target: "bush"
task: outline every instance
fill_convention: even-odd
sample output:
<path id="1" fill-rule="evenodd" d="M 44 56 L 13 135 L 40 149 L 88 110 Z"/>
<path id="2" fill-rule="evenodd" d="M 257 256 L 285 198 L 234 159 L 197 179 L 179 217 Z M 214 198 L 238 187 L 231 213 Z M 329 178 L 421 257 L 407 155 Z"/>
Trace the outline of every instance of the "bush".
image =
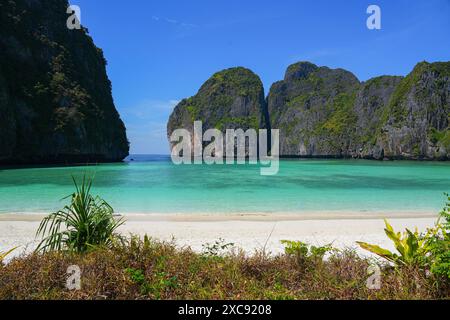
<path id="1" fill-rule="evenodd" d="M 113 217 L 114 211 L 112 207 L 105 201 L 97 196 L 91 196 L 92 179 L 87 179 L 84 176 L 80 187 L 73 177 L 73 180 L 76 191 L 71 195 L 65 198 L 71 198 L 71 204 L 64 207 L 64 209 L 49 215 L 41 222 L 36 235 L 44 237 L 37 249 L 39 251 L 57 251 L 66 250 L 76 252 L 86 252 L 87 250 L 96 246 L 111 246 L 114 241 L 121 237 L 114 232 L 125 222 L 121 219 L 117 220 Z"/>
<path id="2" fill-rule="evenodd" d="M 435 276 L 448 278 L 444 281 L 447 283 L 450 278 L 450 196 L 446 193 L 446 204 L 440 215 L 435 228 L 428 229 L 426 233 L 421 234 L 417 231 L 413 232 L 407 229 L 403 234 L 394 232 L 392 226 L 386 221 L 386 234 L 393 242 L 399 254 L 393 253 L 388 250 L 375 245 L 359 242 L 358 243 L 361 247 L 393 263 L 397 267 L 417 267 L 424 271 L 431 271 Z"/>
<path id="3" fill-rule="evenodd" d="M 308 270 L 290 255 L 268 256 L 260 252 L 250 256 L 242 254 L 228 254 L 221 259 L 210 259 L 187 248 L 179 249 L 173 244 L 148 239 L 143 241 L 136 237 L 113 244 L 110 248 L 102 247 L 83 253 L 62 251 L 58 252 L 36 253 L 14 259 L 0 270 L 0 299 L 109 299 L 113 300 L 132 299 L 185 299 L 189 300 L 216 299 L 258 300 L 275 299 L 437 299 L 450 297 L 448 287 L 434 285 L 434 280 L 416 268 L 407 267 L 396 270 L 390 268 L 382 269 L 382 285 L 380 290 L 369 290 L 366 285 L 369 260 L 359 257 L 352 251 L 331 252 L 325 260 L 308 259 Z M 81 290 L 75 291 L 66 290 L 67 268 L 72 265 L 78 265 L 81 271 Z"/>
<path id="4" fill-rule="evenodd" d="M 316 262 L 322 261 L 325 255 L 330 252 L 335 251 L 331 245 L 321 246 L 312 246 L 305 243 L 298 241 L 294 241 L 284 240 L 280 242 L 285 245 L 285 253 L 288 255 L 295 256 L 299 262 L 305 262 L 308 260 L 312 260 Z"/>
<path id="5" fill-rule="evenodd" d="M 427 244 L 429 248 L 431 257 L 431 271 L 435 274 L 439 276 L 446 277 L 450 280 L 450 197 L 447 193 L 446 196 L 447 200 L 444 208 L 440 214 L 440 218 L 438 222 L 438 227 L 430 233 L 432 236 L 427 237 Z"/>
<path id="6" fill-rule="evenodd" d="M 395 232 L 391 225 L 385 220 L 386 227 L 385 229 L 385 233 L 394 244 L 396 249 L 399 253 L 399 255 L 381 247 L 363 242 L 357 242 L 362 248 L 371 252 L 399 266 L 422 266 L 425 264 L 426 248 L 426 240 L 419 235 L 418 231 L 413 232 L 407 229 L 403 234 L 399 232 Z"/>

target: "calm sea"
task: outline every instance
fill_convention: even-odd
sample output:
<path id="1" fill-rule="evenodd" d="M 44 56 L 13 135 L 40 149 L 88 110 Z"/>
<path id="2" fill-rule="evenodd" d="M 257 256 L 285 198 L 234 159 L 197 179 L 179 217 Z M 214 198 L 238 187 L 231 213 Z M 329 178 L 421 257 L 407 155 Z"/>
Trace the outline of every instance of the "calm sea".
<path id="1" fill-rule="evenodd" d="M 408 212 L 413 214 L 436 213 L 443 207 L 444 199 L 443 192 L 450 192 L 450 163 L 438 162 L 383 162 L 356 160 L 281 160 L 279 175 L 273 176 L 261 176 L 259 165 L 190 165 L 174 166 L 167 156 L 134 155 L 126 163 L 92 166 L 7 169 L 0 169 L 0 213 L 46 213 L 60 208 L 67 202 L 60 200 L 73 191 L 71 176 L 80 177 L 84 174 L 95 175 L 94 192 L 102 196 L 120 213 L 187 213 L 230 214 L 234 213 L 311 214 L 327 212 L 363 215 L 368 214 L 392 214 Z"/>

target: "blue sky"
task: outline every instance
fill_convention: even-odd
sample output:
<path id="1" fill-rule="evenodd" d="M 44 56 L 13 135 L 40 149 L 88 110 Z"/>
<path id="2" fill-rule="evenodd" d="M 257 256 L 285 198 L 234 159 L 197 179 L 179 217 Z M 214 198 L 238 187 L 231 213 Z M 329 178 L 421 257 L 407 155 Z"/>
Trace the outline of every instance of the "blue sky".
<path id="1" fill-rule="evenodd" d="M 384 74 L 407 75 L 418 61 L 450 61 L 450 0 L 439 0 L 415 1 L 411 0 L 383 1 L 348 0 L 344 1 L 316 0 L 307 1 L 295 0 L 278 1 L 250 0 L 204 0 L 178 1 L 134 0 L 122 1 L 100 0 L 70 0 L 71 4 L 80 5 L 82 24 L 87 27 L 96 44 L 103 49 L 108 63 L 108 73 L 113 85 L 113 94 L 116 105 L 126 125 L 132 153 L 169 154 L 166 136 L 166 121 L 177 101 L 195 94 L 203 82 L 217 71 L 234 66 L 244 66 L 251 69 L 261 77 L 267 91 L 272 83 L 283 78 L 285 70 L 289 64 L 305 60 L 335 68 L 340 67 L 351 71 L 361 80 Z M 366 26 L 367 15 L 366 10 L 370 4 L 379 5 L 382 11 L 382 30 L 368 30 Z"/>

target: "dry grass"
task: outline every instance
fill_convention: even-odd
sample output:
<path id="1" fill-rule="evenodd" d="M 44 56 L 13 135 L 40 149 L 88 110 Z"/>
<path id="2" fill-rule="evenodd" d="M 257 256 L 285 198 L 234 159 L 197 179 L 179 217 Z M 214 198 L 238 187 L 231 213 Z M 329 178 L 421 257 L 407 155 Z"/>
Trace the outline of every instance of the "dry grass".
<path id="1" fill-rule="evenodd" d="M 117 245 L 110 249 L 100 248 L 84 254 L 55 253 L 34 254 L 14 259 L 5 266 L 0 266 L 0 299 L 189 299 L 366 299 L 441 299 L 450 298 L 450 287 L 447 279 L 438 281 L 432 276 L 427 277 L 424 272 L 413 268 L 394 269 L 385 267 L 382 271 L 382 285 L 380 290 L 370 290 L 366 287 L 368 260 L 359 257 L 351 251 L 336 252 L 325 260 L 309 258 L 303 260 L 289 254 L 270 257 L 257 253 L 249 257 L 241 253 L 230 254 L 223 256 L 198 254 L 187 248 L 183 249 L 176 248 L 173 244 L 154 241 L 135 240 L 131 240 L 125 245 Z M 82 271 L 82 289 L 78 291 L 68 291 L 65 286 L 67 276 L 66 272 L 69 265 L 78 265 Z"/>

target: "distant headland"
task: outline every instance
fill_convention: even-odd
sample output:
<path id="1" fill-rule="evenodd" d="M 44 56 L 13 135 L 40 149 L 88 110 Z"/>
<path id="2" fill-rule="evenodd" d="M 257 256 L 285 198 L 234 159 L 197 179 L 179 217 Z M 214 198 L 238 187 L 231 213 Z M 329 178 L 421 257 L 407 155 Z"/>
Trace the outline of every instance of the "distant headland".
<path id="1" fill-rule="evenodd" d="M 168 137 L 177 127 L 192 130 L 194 121 L 203 121 L 205 131 L 211 128 L 226 129 L 272 128 L 280 130 L 280 157 L 328 158 L 341 158 L 431 160 L 450 160 L 450 62 L 419 63 L 407 77 L 393 76 L 380 76 L 361 83 L 350 71 L 317 66 L 308 62 L 299 62 L 288 67 L 284 80 L 274 83 L 265 98 L 263 84 L 258 76 L 248 69 L 240 67 L 224 70 L 215 74 L 203 85 L 195 96 L 181 101 L 175 109 L 168 122 Z"/>

